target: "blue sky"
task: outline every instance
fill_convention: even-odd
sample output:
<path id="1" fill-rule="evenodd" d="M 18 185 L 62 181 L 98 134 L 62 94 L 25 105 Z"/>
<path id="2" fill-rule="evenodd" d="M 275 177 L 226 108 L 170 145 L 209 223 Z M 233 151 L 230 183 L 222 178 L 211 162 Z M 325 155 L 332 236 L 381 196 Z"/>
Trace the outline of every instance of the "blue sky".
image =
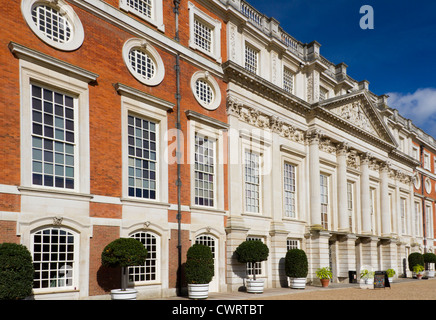
<path id="1" fill-rule="evenodd" d="M 327 0 L 248 0 L 249 3 L 262 13 L 279 21 L 282 28 L 299 41 L 307 44 L 316 39 L 321 45 L 321 54 L 334 63 L 345 62 L 348 66 L 347 73 L 357 81 L 366 80 L 370 81 L 370 90 L 378 95 L 388 94 L 390 107 L 398 109 L 403 116 L 412 120 L 414 124 L 436 138 L 436 1 L 424 0 Z M 363 15 L 358 12 L 363 5 L 372 5 L 374 12 L 374 29 L 361 29 L 359 23 Z"/>

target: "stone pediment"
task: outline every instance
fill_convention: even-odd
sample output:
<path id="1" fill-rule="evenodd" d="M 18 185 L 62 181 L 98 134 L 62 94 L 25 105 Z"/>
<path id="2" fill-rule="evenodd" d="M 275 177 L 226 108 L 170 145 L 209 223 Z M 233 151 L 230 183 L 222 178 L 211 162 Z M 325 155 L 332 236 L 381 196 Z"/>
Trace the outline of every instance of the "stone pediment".
<path id="1" fill-rule="evenodd" d="M 396 146 L 395 140 L 384 122 L 379 112 L 370 100 L 364 91 L 350 94 L 332 99 L 326 100 L 319 104 L 319 107 L 325 110 L 339 121 L 344 124 L 352 130 L 358 129 L 357 131 L 365 133 L 365 134 L 382 141 L 394 147 Z"/>

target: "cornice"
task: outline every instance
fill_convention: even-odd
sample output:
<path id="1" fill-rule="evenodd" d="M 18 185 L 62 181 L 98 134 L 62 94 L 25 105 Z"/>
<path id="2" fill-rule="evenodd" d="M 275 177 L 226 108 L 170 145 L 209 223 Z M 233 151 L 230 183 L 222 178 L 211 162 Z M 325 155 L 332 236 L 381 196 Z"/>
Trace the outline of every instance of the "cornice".
<path id="1" fill-rule="evenodd" d="M 277 86 L 257 75 L 251 73 L 232 61 L 228 61 L 223 64 L 224 78 L 224 82 L 234 82 L 248 90 L 253 92 L 258 95 L 260 95 L 266 99 L 275 103 L 286 109 L 304 116 L 311 110 L 309 103 L 289 93 Z"/>

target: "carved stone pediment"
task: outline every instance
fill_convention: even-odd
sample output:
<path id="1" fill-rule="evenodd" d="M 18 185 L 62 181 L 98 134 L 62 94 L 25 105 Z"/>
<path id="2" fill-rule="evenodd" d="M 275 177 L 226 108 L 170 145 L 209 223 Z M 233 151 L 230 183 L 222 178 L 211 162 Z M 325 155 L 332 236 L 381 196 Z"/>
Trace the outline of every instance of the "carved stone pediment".
<path id="1" fill-rule="evenodd" d="M 352 124 L 374 135 L 379 136 L 376 131 L 374 127 L 363 106 L 363 100 L 358 100 L 332 109 L 330 110 L 336 114 L 340 117 L 348 121 Z"/>

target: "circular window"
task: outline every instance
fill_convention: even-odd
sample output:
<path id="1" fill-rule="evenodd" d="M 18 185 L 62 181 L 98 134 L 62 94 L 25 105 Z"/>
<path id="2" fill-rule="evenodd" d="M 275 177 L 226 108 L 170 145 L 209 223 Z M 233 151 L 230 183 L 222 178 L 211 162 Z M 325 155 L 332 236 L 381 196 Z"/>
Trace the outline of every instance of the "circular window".
<path id="1" fill-rule="evenodd" d="M 207 72 L 200 71 L 194 74 L 191 79 L 191 88 L 198 103 L 203 107 L 209 110 L 215 110 L 220 105 L 221 101 L 221 94 L 219 86 L 215 79 Z"/>
<path id="2" fill-rule="evenodd" d="M 125 42 L 123 49 L 123 59 L 129 71 L 137 80 L 146 85 L 151 86 L 158 85 L 163 79 L 165 70 L 163 62 L 160 56 L 154 48 L 144 40 L 133 38 Z"/>
<path id="3" fill-rule="evenodd" d="M 43 41 L 49 45 L 58 49 L 66 51 L 70 51 L 75 50 L 82 45 L 84 38 L 84 34 L 83 27 L 77 15 L 71 7 L 61 0 L 22 0 L 21 8 L 24 17 L 31 30 Z"/>

